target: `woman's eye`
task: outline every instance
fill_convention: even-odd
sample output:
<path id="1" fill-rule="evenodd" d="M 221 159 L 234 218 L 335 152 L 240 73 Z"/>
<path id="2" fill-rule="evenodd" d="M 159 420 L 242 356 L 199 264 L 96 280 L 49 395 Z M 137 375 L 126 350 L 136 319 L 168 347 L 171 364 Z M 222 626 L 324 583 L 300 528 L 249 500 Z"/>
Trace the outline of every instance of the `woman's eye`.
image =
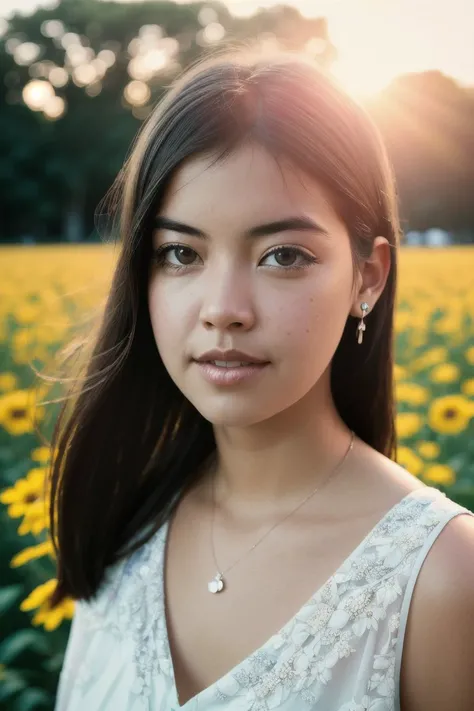
<path id="1" fill-rule="evenodd" d="M 313 264 L 319 261 L 316 257 L 296 247 L 288 246 L 280 246 L 274 248 L 262 258 L 260 264 L 272 258 L 275 260 L 276 264 L 266 264 L 265 266 L 282 271 L 299 270 L 308 268 Z M 198 255 L 193 249 L 185 245 L 179 244 L 169 244 L 161 247 L 155 250 L 152 257 L 153 261 L 159 268 L 177 271 L 182 271 L 196 264 L 195 259 Z M 175 261 L 171 261 L 168 255 L 173 255 Z"/>
<path id="2" fill-rule="evenodd" d="M 169 268 L 177 270 L 184 269 L 189 266 L 193 266 L 193 261 L 197 253 L 192 249 L 184 245 L 175 244 L 177 245 L 167 245 L 154 251 L 153 256 L 153 261 L 159 266 L 165 268 Z M 168 260 L 166 256 L 174 253 L 177 263 Z"/>
<path id="3" fill-rule="evenodd" d="M 288 246 L 275 247 L 274 249 L 264 257 L 264 261 L 270 257 L 274 258 L 277 263 L 276 267 L 273 265 L 268 265 L 274 268 L 282 268 L 287 270 L 294 269 L 304 269 L 317 262 L 317 258 L 298 248 Z"/>

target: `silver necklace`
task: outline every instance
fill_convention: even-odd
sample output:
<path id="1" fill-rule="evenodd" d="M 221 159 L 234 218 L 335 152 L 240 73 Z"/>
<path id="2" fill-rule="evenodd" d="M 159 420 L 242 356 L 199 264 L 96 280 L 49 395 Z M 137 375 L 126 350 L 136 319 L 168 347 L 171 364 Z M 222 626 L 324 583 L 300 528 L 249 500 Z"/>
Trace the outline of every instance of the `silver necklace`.
<path id="1" fill-rule="evenodd" d="M 208 584 L 208 590 L 212 593 L 218 593 L 225 589 L 226 583 L 224 579 L 224 574 L 231 570 L 240 560 L 254 550 L 269 534 L 275 528 L 282 523 L 294 513 L 319 490 L 325 486 L 332 478 L 334 474 L 338 471 L 346 459 L 353 447 L 354 439 L 354 432 L 351 430 L 351 440 L 348 448 L 344 456 L 340 462 L 331 473 L 324 483 L 316 488 L 294 509 L 281 520 L 273 526 L 242 556 L 230 566 L 220 573 L 219 566 L 216 559 L 213 534 L 215 509 L 214 486 L 214 477 L 212 477 L 212 491 L 213 511 L 211 527 L 211 543 L 215 565 L 218 572 L 215 576 Z"/>

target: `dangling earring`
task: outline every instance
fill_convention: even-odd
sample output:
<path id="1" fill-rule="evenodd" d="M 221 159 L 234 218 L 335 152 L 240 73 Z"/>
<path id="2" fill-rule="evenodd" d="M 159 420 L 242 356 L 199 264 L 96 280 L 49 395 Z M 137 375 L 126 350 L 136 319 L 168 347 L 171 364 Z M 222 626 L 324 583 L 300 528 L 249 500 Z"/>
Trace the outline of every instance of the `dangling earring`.
<path id="1" fill-rule="evenodd" d="M 366 329 L 366 325 L 363 320 L 365 316 L 369 310 L 369 306 L 367 302 L 362 302 L 361 307 L 363 314 L 359 323 L 357 327 L 358 344 L 362 344 L 363 338 L 363 333 Z"/>

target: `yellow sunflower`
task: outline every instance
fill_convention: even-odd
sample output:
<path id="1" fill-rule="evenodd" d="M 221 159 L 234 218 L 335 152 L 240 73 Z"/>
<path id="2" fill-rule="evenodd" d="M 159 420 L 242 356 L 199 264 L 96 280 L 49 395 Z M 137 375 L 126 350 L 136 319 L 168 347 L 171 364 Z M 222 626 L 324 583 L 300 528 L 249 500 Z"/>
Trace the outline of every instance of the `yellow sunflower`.
<path id="1" fill-rule="evenodd" d="M 395 397 L 398 402 L 405 402 L 413 406 L 424 404 L 429 400 L 429 391 L 424 387 L 415 383 L 405 382 L 397 382 L 395 385 Z"/>
<path id="2" fill-rule="evenodd" d="M 474 396 L 474 378 L 472 378 L 465 380 L 462 384 L 461 389 L 464 395 L 469 396 Z"/>
<path id="3" fill-rule="evenodd" d="M 408 372 L 406 368 L 398 364 L 394 364 L 393 371 L 393 375 L 396 382 L 408 377 Z"/>
<path id="4" fill-rule="evenodd" d="M 38 462 L 43 463 L 49 462 L 51 458 L 51 449 L 45 446 L 41 446 L 33 450 L 31 454 L 31 459 Z"/>
<path id="5" fill-rule="evenodd" d="M 45 412 L 45 408 L 36 406 L 36 398 L 34 392 L 29 390 L 18 390 L 0 396 L 0 425 L 4 427 L 10 435 L 16 436 L 35 432 L 33 424 L 35 420 L 43 419 Z"/>
<path id="6" fill-rule="evenodd" d="M 16 321 L 20 324 L 35 324 L 38 320 L 41 313 L 42 308 L 41 304 L 29 303 L 25 303 L 21 305 L 16 307 L 14 314 Z"/>
<path id="7" fill-rule="evenodd" d="M 435 383 L 450 383 L 455 381 L 459 379 L 460 375 L 460 368 L 456 365 L 452 363 L 444 363 L 436 366 L 431 370 L 430 375 L 430 380 Z"/>
<path id="8" fill-rule="evenodd" d="M 448 349 L 442 346 L 434 347 L 426 351 L 415 359 L 411 365 L 411 372 L 418 372 L 427 368 L 447 361 L 449 356 Z"/>
<path id="9" fill-rule="evenodd" d="M 474 415 L 471 403 L 462 394 L 454 394 L 440 397 L 435 399 L 431 404 L 428 413 L 428 421 L 430 426 L 433 430 L 442 434 L 451 434 L 456 435 L 466 430 L 469 424 L 470 418 Z"/>
<path id="10" fill-rule="evenodd" d="M 453 469 L 447 465 L 443 464 L 434 464 L 429 466 L 424 470 L 423 478 L 428 482 L 436 484 L 440 484 L 446 486 L 450 486 L 456 482 L 456 475 Z"/>
<path id="11" fill-rule="evenodd" d="M 55 609 L 51 610 L 48 604 L 43 604 L 32 619 L 32 624 L 37 625 L 42 624 L 47 631 L 51 631 L 57 628 L 61 624 L 63 620 L 69 620 L 73 618 L 75 607 L 75 603 L 73 599 L 65 598 Z"/>
<path id="12" fill-rule="evenodd" d="M 46 555 L 51 555 L 54 559 L 54 551 L 51 539 L 49 539 L 34 546 L 27 547 L 14 556 L 10 563 L 11 568 L 19 567 L 35 559 L 42 557 Z"/>
<path id="13" fill-rule="evenodd" d="M 14 390 L 18 385 L 18 380 L 15 374 L 11 372 L 4 372 L 0 374 L 0 390 L 6 392 Z"/>
<path id="14" fill-rule="evenodd" d="M 17 531 L 20 536 L 31 534 L 37 536 L 49 528 L 49 517 L 45 511 L 44 506 L 44 502 L 41 502 L 41 506 L 37 506 L 36 504 L 28 509 Z"/>
<path id="15" fill-rule="evenodd" d="M 396 429 L 397 433 L 400 438 L 407 438 L 413 436 L 420 430 L 423 425 L 423 417 L 417 413 L 411 412 L 403 412 L 396 415 Z"/>
<path id="16" fill-rule="evenodd" d="M 431 441 L 420 441 L 417 445 L 417 449 L 420 455 L 426 459 L 433 459 L 439 456 L 440 452 L 440 447 L 437 442 Z"/>
<path id="17" fill-rule="evenodd" d="M 412 449 L 403 445 L 399 445 L 397 449 L 397 462 L 414 476 L 419 476 L 423 469 L 423 462 Z"/>
<path id="18" fill-rule="evenodd" d="M 408 329 L 412 326 L 412 313 L 410 312 L 397 309 L 394 315 L 394 329 L 397 334 L 402 333 Z"/>
<path id="19" fill-rule="evenodd" d="M 42 584 L 36 587 L 20 605 L 20 609 L 23 611 L 29 611 L 40 606 L 49 600 L 50 597 L 56 588 L 57 583 L 57 579 L 53 578 Z"/>
<path id="20" fill-rule="evenodd" d="M 20 605 L 21 611 L 29 611 L 39 607 L 31 622 L 35 625 L 43 624 L 44 628 L 49 631 L 55 630 L 64 619 L 72 619 L 75 607 L 75 602 L 70 598 L 65 598 L 56 608 L 51 609 L 49 602 L 51 596 L 55 589 L 57 584 L 57 579 L 53 578 L 35 588 L 30 594 Z"/>
<path id="21" fill-rule="evenodd" d="M 24 515 L 29 507 L 42 498 L 42 489 L 37 479 L 31 478 L 21 478 L 16 481 L 13 487 L 8 488 L 2 491 L 0 495 L 0 502 L 9 506 L 8 511 L 8 515 L 12 518 L 17 518 Z"/>
<path id="22" fill-rule="evenodd" d="M 23 521 L 17 530 L 20 535 L 31 533 L 37 535 L 48 527 L 48 514 L 45 501 L 49 501 L 50 486 L 48 481 L 45 489 L 45 477 L 46 467 L 36 467 L 31 469 L 26 477 L 17 480 L 13 486 L 4 490 L 0 493 L 0 503 L 8 505 L 8 515 L 12 518 L 18 518 L 23 516 Z"/>

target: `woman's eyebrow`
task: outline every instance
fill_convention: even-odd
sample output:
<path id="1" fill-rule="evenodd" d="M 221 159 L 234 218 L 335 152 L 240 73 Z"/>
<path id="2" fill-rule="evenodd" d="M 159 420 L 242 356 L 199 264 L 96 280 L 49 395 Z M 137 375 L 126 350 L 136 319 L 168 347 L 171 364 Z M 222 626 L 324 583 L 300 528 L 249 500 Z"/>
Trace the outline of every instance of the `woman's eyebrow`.
<path id="1" fill-rule="evenodd" d="M 246 238 L 258 238 L 281 232 L 298 230 L 316 233 L 326 238 L 330 237 L 329 233 L 319 224 L 312 219 L 306 216 L 292 216 L 283 219 L 255 226 L 246 231 L 243 236 Z M 197 237 L 205 240 L 209 239 L 209 235 L 195 227 L 185 224 L 163 216 L 156 216 L 154 224 L 154 229 L 165 229 Z"/>

